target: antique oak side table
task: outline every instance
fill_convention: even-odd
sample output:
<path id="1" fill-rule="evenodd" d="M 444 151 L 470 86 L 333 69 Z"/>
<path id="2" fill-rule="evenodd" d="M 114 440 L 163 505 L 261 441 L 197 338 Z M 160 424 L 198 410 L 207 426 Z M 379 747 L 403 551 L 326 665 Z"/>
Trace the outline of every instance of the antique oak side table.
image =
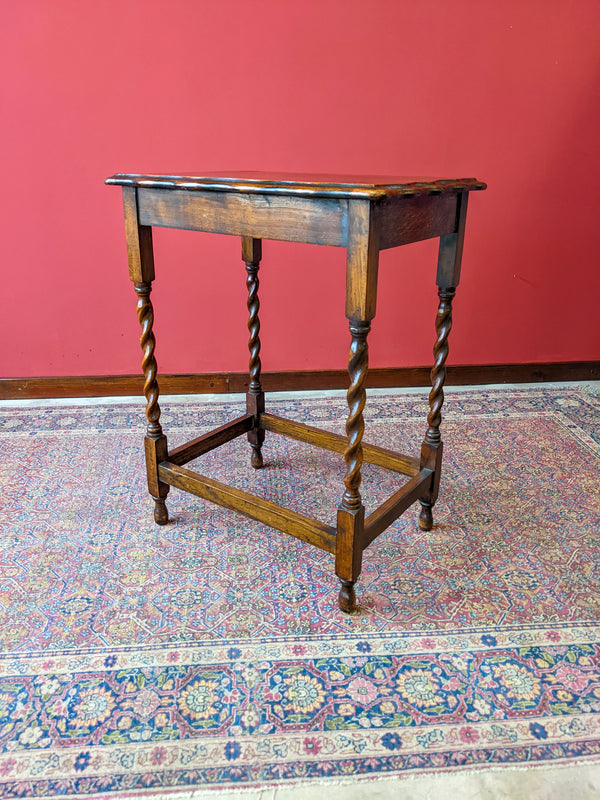
<path id="1" fill-rule="evenodd" d="M 229 173 L 222 175 L 195 177 L 165 175 L 115 174 L 105 183 L 122 186 L 130 278 L 134 282 L 141 333 L 147 424 L 145 451 L 149 492 L 155 501 L 154 520 L 159 524 L 167 524 L 166 498 L 171 485 L 246 515 L 335 555 L 335 571 L 341 582 L 339 605 L 345 613 L 355 610 L 354 585 L 360 573 L 363 550 L 414 502 L 420 501 L 419 526 L 426 531 L 433 526 L 432 508 L 438 496 L 442 460 L 441 415 L 453 296 L 459 281 L 469 191 L 485 189 L 486 185 L 474 179 L 443 180 L 426 178 L 275 175 L 260 173 Z M 250 361 L 246 414 L 177 448 L 169 449 L 161 425 L 150 290 L 154 275 L 152 226 L 185 229 L 240 236 L 246 274 Z M 346 438 L 266 413 L 261 381 L 258 280 L 262 238 L 346 247 L 347 253 L 346 308 L 351 337 Z M 376 307 L 379 250 L 439 236 L 440 240 L 437 274 L 439 301 L 427 427 L 419 458 L 363 443 L 365 392 L 368 357 L 367 338 Z M 251 448 L 251 466 L 261 468 L 265 430 L 344 454 L 346 467 L 345 486 L 337 512 L 337 525 L 329 525 L 184 468 L 184 464 L 246 432 Z M 359 490 L 363 460 L 408 476 L 404 486 L 366 517 Z"/>

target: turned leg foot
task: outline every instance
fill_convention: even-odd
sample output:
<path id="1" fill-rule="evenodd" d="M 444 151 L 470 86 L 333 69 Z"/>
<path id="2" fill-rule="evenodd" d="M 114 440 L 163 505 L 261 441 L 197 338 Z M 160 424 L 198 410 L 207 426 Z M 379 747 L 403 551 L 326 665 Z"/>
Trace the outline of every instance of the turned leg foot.
<path id="1" fill-rule="evenodd" d="M 165 498 L 158 498 L 154 497 L 155 504 L 154 513 L 154 519 L 157 524 L 162 525 L 166 525 L 169 520 L 168 510 L 167 510 Z"/>
<path id="2" fill-rule="evenodd" d="M 339 593 L 338 600 L 339 608 L 346 613 L 351 613 L 356 611 L 356 600 L 354 586 L 354 581 L 341 580 L 341 587 Z"/>
<path id="3" fill-rule="evenodd" d="M 421 505 L 421 509 L 418 522 L 420 529 L 424 531 L 431 531 L 433 527 L 432 503 L 424 500 L 420 500 Z"/>
<path id="4" fill-rule="evenodd" d="M 263 458 L 260 445 L 256 445 L 252 444 L 251 461 L 251 466 L 256 469 L 263 468 Z"/>

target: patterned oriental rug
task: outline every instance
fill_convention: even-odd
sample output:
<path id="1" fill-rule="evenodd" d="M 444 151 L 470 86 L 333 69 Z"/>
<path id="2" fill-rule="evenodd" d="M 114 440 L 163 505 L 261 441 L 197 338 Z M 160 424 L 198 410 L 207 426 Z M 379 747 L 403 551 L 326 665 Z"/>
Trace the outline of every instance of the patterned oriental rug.
<path id="1" fill-rule="evenodd" d="M 330 554 L 174 489 L 167 502 L 173 520 L 164 529 L 155 525 L 146 491 L 141 448 L 143 404 L 14 408 L 1 409 L 0 666 L 0 795 L 4 797 L 170 797 L 184 790 L 322 782 L 499 766 L 600 760 L 600 483 L 600 399 L 580 388 L 451 392 L 444 414 L 445 470 L 432 533 L 420 532 L 413 507 L 366 551 L 357 592 L 359 612 L 348 617 L 337 609 L 338 584 Z M 251 470 L 246 439 L 239 439 L 199 459 L 193 468 L 327 521 L 333 521 L 344 477 L 343 457 L 267 433 L 264 470 Z M 425 394 L 375 394 L 367 403 L 367 441 L 417 454 L 424 431 Z M 244 412 L 239 401 L 193 402 L 164 401 L 162 420 L 173 447 Z M 345 397 L 286 399 L 267 398 L 274 413 L 340 432 L 346 415 Z M 367 511 L 394 493 L 403 477 L 366 465 L 362 489 Z"/>

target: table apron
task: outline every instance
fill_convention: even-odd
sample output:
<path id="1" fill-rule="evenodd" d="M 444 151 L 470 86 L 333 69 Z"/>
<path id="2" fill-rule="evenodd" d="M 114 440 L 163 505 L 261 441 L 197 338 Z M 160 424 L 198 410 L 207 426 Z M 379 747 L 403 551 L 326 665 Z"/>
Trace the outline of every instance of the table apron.
<path id="1" fill-rule="evenodd" d="M 208 191 L 204 192 L 164 189 L 137 188 L 138 221 L 141 225 L 174 228 L 257 238 L 348 247 L 349 202 L 372 205 L 379 249 L 385 249 L 453 233 L 457 230 L 457 193 L 439 195 L 395 198 L 376 201 L 335 198 L 306 198 L 281 195 L 264 195 Z"/>
<path id="2" fill-rule="evenodd" d="M 458 211 L 457 194 L 449 193 L 444 195 L 434 196 L 401 197 L 384 200 L 375 206 L 375 226 L 378 233 L 378 243 L 379 249 L 391 248 L 427 239 L 434 238 L 453 233 L 457 230 L 458 221 L 457 217 Z"/>
<path id="3" fill-rule="evenodd" d="M 277 240 L 337 246 L 346 246 L 348 239 L 348 200 L 341 198 L 299 198 L 286 196 L 246 194 L 208 191 L 204 192 L 138 188 L 138 220 L 141 225 L 173 228 Z"/>

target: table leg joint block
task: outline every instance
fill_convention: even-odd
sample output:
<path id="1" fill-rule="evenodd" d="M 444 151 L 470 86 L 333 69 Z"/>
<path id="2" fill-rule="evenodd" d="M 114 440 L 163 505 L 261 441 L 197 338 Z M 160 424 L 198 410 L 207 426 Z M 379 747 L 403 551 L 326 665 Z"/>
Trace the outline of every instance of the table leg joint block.
<path id="1" fill-rule="evenodd" d="M 145 436 L 144 441 L 145 457 L 147 473 L 148 487 L 150 494 L 154 497 L 166 497 L 168 492 L 168 486 L 161 482 L 158 473 L 158 465 L 167 456 L 167 438 L 162 434 L 156 437 Z"/>
<path id="2" fill-rule="evenodd" d="M 266 434 L 260 424 L 260 420 L 265 408 L 265 399 L 263 391 L 256 392 L 250 389 L 246 396 L 246 409 L 248 414 L 252 415 L 253 421 L 253 425 L 247 436 L 248 441 L 252 447 L 251 464 L 255 469 L 263 467 L 262 445 Z"/>
<path id="3" fill-rule="evenodd" d="M 162 433 L 158 435 L 146 435 L 144 441 L 145 457 L 147 476 L 148 490 L 154 501 L 154 521 L 161 526 L 167 524 L 169 519 L 166 504 L 166 498 L 169 492 L 169 485 L 160 480 L 158 469 L 160 462 L 167 457 L 168 445 L 166 436 Z"/>
<path id="4" fill-rule="evenodd" d="M 419 498 L 422 508 L 419 519 L 419 526 L 422 530 L 427 531 L 431 530 L 433 526 L 433 520 L 432 509 L 438 497 L 441 474 L 443 451 L 443 443 L 432 445 L 425 441 L 422 446 L 421 455 L 421 464 L 423 468 L 431 470 L 431 476 L 428 483 L 424 486 Z"/>
<path id="5" fill-rule="evenodd" d="M 335 556 L 335 571 L 341 582 L 341 586 L 338 598 L 339 608 L 346 613 L 351 613 L 356 610 L 356 605 L 354 585 L 360 573 L 362 565 L 362 559 L 365 513 L 365 508 L 361 505 L 354 509 L 349 509 L 342 506 L 338 508 L 337 517 L 337 536 Z"/>

